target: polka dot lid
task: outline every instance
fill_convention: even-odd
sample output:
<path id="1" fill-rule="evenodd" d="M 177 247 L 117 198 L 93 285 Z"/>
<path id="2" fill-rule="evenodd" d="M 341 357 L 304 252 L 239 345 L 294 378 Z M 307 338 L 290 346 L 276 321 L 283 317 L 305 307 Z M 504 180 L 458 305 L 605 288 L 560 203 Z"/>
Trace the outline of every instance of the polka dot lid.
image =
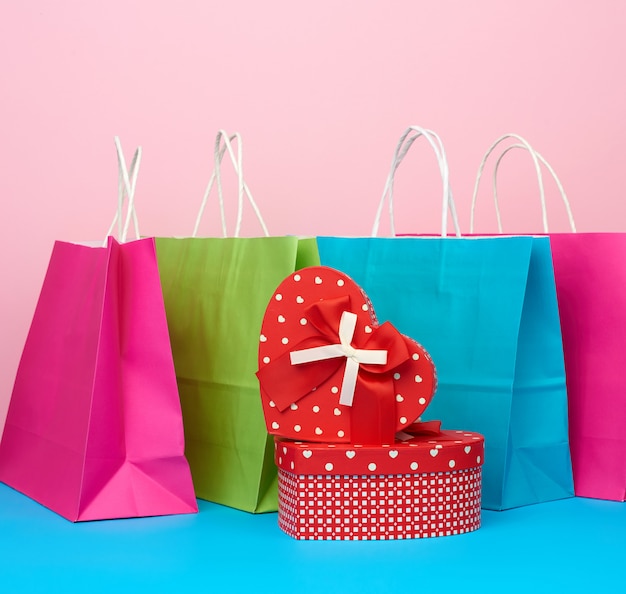
<path id="1" fill-rule="evenodd" d="M 275 438 L 275 462 L 281 470 L 300 475 L 396 475 L 437 472 L 458 471 L 482 466 L 484 457 L 484 437 L 478 433 L 458 431 L 441 431 L 436 434 L 417 435 L 405 441 L 385 446 L 371 446 L 355 444 L 331 444 L 311 443 Z"/>
<path id="2" fill-rule="evenodd" d="M 262 402 L 267 428 L 271 434 L 296 440 L 330 443 L 363 443 L 374 444 L 393 443 L 397 432 L 408 426 L 423 413 L 433 396 L 436 386 L 435 368 L 429 355 L 421 345 L 398 332 L 389 322 L 379 325 L 369 299 L 349 277 L 331 268 L 319 266 L 302 269 L 283 281 L 270 299 L 262 325 L 259 341 L 259 378 Z"/>

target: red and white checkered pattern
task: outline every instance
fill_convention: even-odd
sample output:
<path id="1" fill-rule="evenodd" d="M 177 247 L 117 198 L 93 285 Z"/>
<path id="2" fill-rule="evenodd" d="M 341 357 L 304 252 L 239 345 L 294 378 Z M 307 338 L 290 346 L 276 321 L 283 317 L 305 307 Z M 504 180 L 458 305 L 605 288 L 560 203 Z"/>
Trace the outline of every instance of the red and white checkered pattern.
<path id="1" fill-rule="evenodd" d="M 304 540 L 389 540 L 454 535 L 474 531 L 480 527 L 481 484 L 481 467 L 453 471 L 394 475 L 299 475 L 280 469 L 278 474 L 279 502 L 278 518 L 280 528 L 294 538 Z"/>

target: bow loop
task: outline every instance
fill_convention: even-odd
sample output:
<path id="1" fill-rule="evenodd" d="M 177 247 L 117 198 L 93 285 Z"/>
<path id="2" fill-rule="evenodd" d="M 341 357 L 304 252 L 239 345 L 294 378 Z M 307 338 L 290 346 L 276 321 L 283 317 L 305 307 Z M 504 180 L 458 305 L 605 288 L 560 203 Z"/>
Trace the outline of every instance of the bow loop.
<path id="1" fill-rule="evenodd" d="M 338 331 L 338 337 L 340 342 L 301 350 L 290 351 L 290 358 L 292 365 L 296 365 L 339 357 L 346 357 L 346 363 L 343 378 L 339 403 L 346 406 L 352 406 L 360 364 L 381 365 L 386 365 L 388 352 L 386 349 L 359 349 L 352 346 L 357 320 L 357 314 L 344 310 L 341 314 Z"/>

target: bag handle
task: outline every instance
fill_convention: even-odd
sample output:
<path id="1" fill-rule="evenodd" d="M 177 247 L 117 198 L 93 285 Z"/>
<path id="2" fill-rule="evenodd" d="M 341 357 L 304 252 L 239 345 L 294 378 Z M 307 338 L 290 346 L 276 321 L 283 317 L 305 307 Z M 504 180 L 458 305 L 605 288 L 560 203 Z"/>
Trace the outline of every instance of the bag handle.
<path id="1" fill-rule="evenodd" d="M 205 191 L 192 235 L 196 238 L 212 186 L 216 183 L 217 187 L 223 237 L 228 237 L 225 215 L 221 175 L 221 163 L 227 150 L 238 180 L 238 206 L 234 237 L 239 237 L 243 212 L 243 198 L 244 192 L 252 207 L 265 236 L 270 235 L 256 203 L 248 187 L 243 178 L 242 156 L 243 148 L 241 136 L 237 131 L 230 136 L 221 128 L 216 135 L 214 147 L 214 168 Z M 231 143 L 237 139 L 237 154 L 236 156 Z"/>
<path id="2" fill-rule="evenodd" d="M 391 232 L 395 236 L 395 223 L 393 194 L 396 171 L 413 144 L 417 139 L 423 136 L 435 152 L 443 185 L 442 216 L 441 232 L 442 236 L 447 236 L 447 214 L 450 209 L 456 236 L 461 237 L 456 209 L 449 183 L 449 168 L 445 151 L 442 140 L 434 131 L 413 125 L 407 128 L 401 136 L 395 149 L 391 164 L 391 168 L 384 187 L 383 192 L 377 211 L 372 231 L 372 237 L 376 237 L 378 232 L 383 208 L 386 199 L 388 199 L 389 213 Z"/>
<path id="3" fill-rule="evenodd" d="M 553 168 L 543 156 L 539 153 L 520 135 L 512 133 L 508 133 L 497 139 L 486 152 L 481 161 L 475 182 L 472 200 L 470 219 L 470 233 L 473 233 L 475 208 L 479 185 L 486 162 L 495 148 L 507 139 L 513 139 L 517 141 L 503 150 L 496 161 L 492 176 L 492 187 L 498 228 L 498 232 L 502 234 L 502 227 L 497 188 L 497 174 L 502 160 L 507 153 L 514 149 L 522 149 L 527 151 L 531 156 L 536 173 L 542 209 L 543 233 L 549 233 L 544 183 L 540 163 L 544 165 L 556 184 L 565 207 L 572 232 L 577 232 L 570 204 L 561 182 Z"/>
<path id="4" fill-rule="evenodd" d="M 117 235 L 119 242 L 126 243 L 129 226 L 132 218 L 136 240 L 140 237 L 137 217 L 135 209 L 135 194 L 137 178 L 140 166 L 142 154 L 142 146 L 138 147 L 135 152 L 130 165 L 130 169 L 127 169 L 126 162 L 119 137 L 115 136 L 114 140 L 115 144 L 118 163 L 118 201 L 116 213 L 106 235 L 107 237 L 111 235 L 117 223 Z M 127 211 L 125 220 L 122 224 L 122 215 L 126 198 L 128 199 Z M 106 246 L 107 241 L 106 237 L 102 246 Z"/>

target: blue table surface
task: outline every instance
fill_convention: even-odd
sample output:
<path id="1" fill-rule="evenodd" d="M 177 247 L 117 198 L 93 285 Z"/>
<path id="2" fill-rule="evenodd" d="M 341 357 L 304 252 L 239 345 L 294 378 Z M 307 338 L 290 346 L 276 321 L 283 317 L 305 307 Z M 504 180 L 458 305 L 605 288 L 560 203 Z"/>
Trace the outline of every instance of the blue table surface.
<path id="1" fill-rule="evenodd" d="M 355 592 L 392 592 L 397 593 L 453 590 L 471 592 L 626 592 L 626 504 L 613 502 L 575 498 L 499 512 L 482 511 L 482 527 L 474 533 L 438 538 L 397 541 L 341 542 L 296 541 L 279 531 L 276 514 L 253 515 L 200 500 L 200 513 L 192 515 L 77 523 L 71 523 L 5 485 L 0 485 L 0 592 L 70 592 L 86 590 L 93 592 L 168 592 L 193 590 L 205 592 Z"/>

